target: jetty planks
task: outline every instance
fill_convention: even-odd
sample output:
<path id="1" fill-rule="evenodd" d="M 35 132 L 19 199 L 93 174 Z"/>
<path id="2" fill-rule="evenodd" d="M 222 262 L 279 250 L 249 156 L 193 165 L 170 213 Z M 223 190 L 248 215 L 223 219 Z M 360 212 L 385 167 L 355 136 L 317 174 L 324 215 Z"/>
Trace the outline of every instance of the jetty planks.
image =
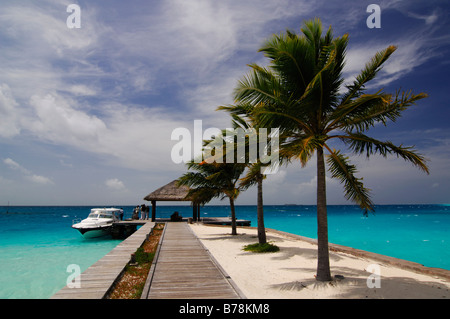
<path id="1" fill-rule="evenodd" d="M 192 299 L 196 298 L 207 299 L 219 298 L 220 299 L 232 299 L 245 298 L 229 277 L 206 249 L 187 224 L 183 222 L 174 222 L 170 223 L 166 223 L 163 240 L 158 253 L 153 262 L 154 264 L 147 280 L 151 282 L 145 285 L 150 288 L 143 292 L 143 298 L 154 299 Z"/>
<path id="2" fill-rule="evenodd" d="M 131 256 L 143 243 L 154 226 L 155 222 L 147 221 L 138 230 L 119 244 L 106 255 L 83 272 L 79 278 L 80 287 L 73 288 L 66 286 L 51 297 L 53 299 L 100 299 L 104 298 L 116 280 L 120 275 L 129 261 Z"/>

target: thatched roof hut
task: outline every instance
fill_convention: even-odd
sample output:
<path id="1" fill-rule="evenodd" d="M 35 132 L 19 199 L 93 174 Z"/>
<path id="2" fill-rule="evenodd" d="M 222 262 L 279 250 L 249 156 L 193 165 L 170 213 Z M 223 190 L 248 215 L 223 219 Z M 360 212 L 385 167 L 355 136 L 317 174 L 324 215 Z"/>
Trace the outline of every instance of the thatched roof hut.
<path id="1" fill-rule="evenodd" d="M 192 201 L 186 197 L 189 191 L 189 187 L 184 185 L 180 186 L 177 185 L 177 180 L 174 180 L 166 185 L 161 187 L 144 197 L 144 200 L 151 201 Z"/>
<path id="2" fill-rule="evenodd" d="M 144 197 L 144 200 L 151 201 L 152 205 L 152 221 L 155 221 L 156 215 L 156 201 L 192 201 L 192 199 L 188 198 L 187 195 L 189 191 L 189 186 L 177 186 L 177 180 L 175 180 L 161 187 Z M 193 220 L 198 220 L 200 212 L 199 204 L 195 203 L 192 203 L 193 209 Z"/>

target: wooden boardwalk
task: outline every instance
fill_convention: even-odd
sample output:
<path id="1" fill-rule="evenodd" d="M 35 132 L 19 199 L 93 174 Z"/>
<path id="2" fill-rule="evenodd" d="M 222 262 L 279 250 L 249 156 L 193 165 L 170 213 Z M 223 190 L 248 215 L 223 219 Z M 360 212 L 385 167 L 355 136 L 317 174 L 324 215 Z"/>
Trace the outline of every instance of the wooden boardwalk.
<path id="1" fill-rule="evenodd" d="M 211 299 L 215 298 L 226 299 L 246 298 L 235 285 L 231 279 L 218 264 L 185 222 L 176 222 L 174 223 L 166 223 L 161 245 L 154 260 L 141 298 L 154 299 L 192 299 L 196 298 L 203 299 Z"/>
<path id="2" fill-rule="evenodd" d="M 50 298 L 54 299 L 100 299 L 104 298 L 116 280 L 120 275 L 129 261 L 132 254 L 140 247 L 156 223 L 149 221 L 142 221 L 144 225 L 113 249 L 101 259 L 84 271 L 79 278 L 80 287 L 72 287 L 67 286 L 63 288 Z"/>
<path id="3" fill-rule="evenodd" d="M 231 225 L 232 223 L 231 218 L 225 217 L 202 217 L 201 220 L 204 224 L 219 225 Z M 249 220 L 237 219 L 236 221 L 236 225 L 239 226 L 249 226 L 251 225 L 251 221 Z"/>

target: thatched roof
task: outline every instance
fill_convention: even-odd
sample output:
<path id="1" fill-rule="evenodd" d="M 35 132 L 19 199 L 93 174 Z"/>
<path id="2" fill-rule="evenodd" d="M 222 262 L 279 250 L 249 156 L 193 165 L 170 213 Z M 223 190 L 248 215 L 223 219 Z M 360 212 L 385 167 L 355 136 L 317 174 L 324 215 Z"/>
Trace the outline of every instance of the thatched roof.
<path id="1" fill-rule="evenodd" d="M 185 196 L 188 194 L 189 188 L 188 186 L 177 186 L 177 180 L 175 180 L 158 189 L 144 197 L 144 200 L 151 201 L 191 201 Z"/>

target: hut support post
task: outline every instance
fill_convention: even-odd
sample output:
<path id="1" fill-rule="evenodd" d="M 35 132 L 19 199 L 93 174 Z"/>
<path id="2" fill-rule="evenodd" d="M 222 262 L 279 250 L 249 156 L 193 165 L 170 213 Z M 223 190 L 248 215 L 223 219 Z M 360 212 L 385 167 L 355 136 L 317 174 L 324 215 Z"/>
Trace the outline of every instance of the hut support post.
<path id="1" fill-rule="evenodd" d="M 193 221 L 200 221 L 200 204 L 194 203 L 192 204 L 193 208 Z"/>
<path id="2" fill-rule="evenodd" d="M 192 206 L 193 208 L 193 221 L 197 221 L 197 204 L 193 202 Z"/>
<path id="3" fill-rule="evenodd" d="M 152 214 L 151 221 L 154 222 L 155 222 L 156 216 L 156 201 L 152 200 L 154 201 L 151 201 L 152 205 Z"/>

